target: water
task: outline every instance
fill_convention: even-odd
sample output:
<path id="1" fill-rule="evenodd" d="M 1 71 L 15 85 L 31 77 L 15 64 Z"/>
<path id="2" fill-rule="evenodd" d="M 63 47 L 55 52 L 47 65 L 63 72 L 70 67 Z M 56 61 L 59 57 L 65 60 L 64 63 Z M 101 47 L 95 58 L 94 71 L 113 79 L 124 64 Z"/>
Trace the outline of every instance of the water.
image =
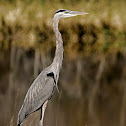
<path id="1" fill-rule="evenodd" d="M 111 56 L 99 58 L 96 58 L 97 54 L 93 54 L 92 56 L 88 57 L 78 57 L 77 59 L 71 60 L 64 57 L 63 66 L 60 75 L 58 86 L 61 93 L 58 93 L 56 89 L 54 95 L 48 103 L 44 119 L 44 126 L 123 126 L 123 123 L 125 123 L 125 81 L 125 70 L 124 56 L 119 56 L 115 57 Z M 18 48 L 13 46 L 11 49 L 4 54 L 0 53 L 0 122 L 1 126 L 5 126 L 9 125 L 11 126 L 15 126 L 17 121 L 17 115 L 27 91 L 34 79 L 39 74 L 42 69 L 49 65 L 52 61 L 53 57 L 51 53 L 43 54 L 38 50 Z M 40 111 L 38 111 L 31 115 L 24 121 L 23 126 L 34 126 L 39 124 L 40 115 Z"/>

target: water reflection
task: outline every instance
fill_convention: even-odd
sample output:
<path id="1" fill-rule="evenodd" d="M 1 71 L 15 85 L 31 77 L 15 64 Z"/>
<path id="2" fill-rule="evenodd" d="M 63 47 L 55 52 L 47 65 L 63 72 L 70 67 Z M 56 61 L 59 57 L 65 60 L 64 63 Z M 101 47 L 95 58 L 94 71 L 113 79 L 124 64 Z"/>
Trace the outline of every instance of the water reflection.
<path id="1" fill-rule="evenodd" d="M 126 102 L 125 89 L 125 76 L 126 70 L 125 59 L 125 55 L 117 57 L 110 56 L 101 58 L 96 58 L 98 54 L 94 54 L 90 57 L 82 57 L 75 60 L 70 60 L 64 57 L 63 67 L 60 75 L 59 84 L 60 94 L 56 90 L 54 95 L 48 104 L 45 114 L 44 122 L 45 126 L 87 126 L 124 126 L 125 122 L 125 106 Z M 40 71 L 51 63 L 53 58 L 50 52 L 46 54 L 42 54 L 39 50 L 32 50 L 34 49 L 27 50 L 19 48 L 13 46 L 7 54 L 3 55 L 1 54 L 0 62 L 1 66 L 0 77 L 0 111 L 0 124 L 4 126 L 8 125 L 15 126 L 17 118 L 17 114 L 22 104 L 27 91 L 34 79 L 40 72 Z M 38 111 L 27 118 L 23 125 L 24 126 L 31 126 L 38 125 L 40 117 L 40 112 Z M 3 68 L 4 63 L 8 70 Z"/>

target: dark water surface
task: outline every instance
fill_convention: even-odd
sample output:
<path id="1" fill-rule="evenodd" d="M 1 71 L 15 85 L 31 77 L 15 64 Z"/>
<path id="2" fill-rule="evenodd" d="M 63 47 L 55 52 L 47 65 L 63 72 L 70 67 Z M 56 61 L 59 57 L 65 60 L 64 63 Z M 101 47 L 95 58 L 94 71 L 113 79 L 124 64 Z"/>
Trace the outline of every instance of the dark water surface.
<path id="1" fill-rule="evenodd" d="M 59 94 L 56 89 L 52 99 L 48 103 L 44 119 L 44 126 L 125 126 L 126 96 L 126 85 L 126 63 L 125 56 L 119 53 L 115 56 L 111 55 L 107 57 L 98 58 L 98 54 L 93 54 L 89 57 L 79 57 L 73 60 L 68 59 L 64 56 L 63 66 L 61 71 L 58 85 L 60 92 Z M 42 69 L 49 65 L 52 61 L 53 57 L 51 53 L 43 54 L 40 51 L 31 49 L 27 50 L 20 48 L 15 47 L 11 47 L 10 51 L 7 51 L 4 55 L 1 51 L 0 58 L 0 126 L 16 126 L 17 120 L 17 115 L 27 91 L 36 76 L 40 73 Z M 40 117 L 40 111 L 37 112 L 29 116 L 25 121 L 22 126 L 38 126 Z"/>

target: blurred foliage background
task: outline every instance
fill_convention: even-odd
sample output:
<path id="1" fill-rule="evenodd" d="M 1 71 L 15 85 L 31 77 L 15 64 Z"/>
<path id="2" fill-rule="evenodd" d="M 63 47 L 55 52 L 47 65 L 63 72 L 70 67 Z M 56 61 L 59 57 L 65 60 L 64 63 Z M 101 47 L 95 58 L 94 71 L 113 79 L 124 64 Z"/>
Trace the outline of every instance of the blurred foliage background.
<path id="1" fill-rule="evenodd" d="M 16 126 L 17 115 L 27 91 L 33 81 L 41 71 L 42 69 L 51 64 L 55 53 L 55 36 L 52 29 L 52 19 L 55 12 L 60 9 L 76 10 L 90 13 L 89 15 L 73 17 L 73 18 L 62 19 L 59 24 L 59 28 L 63 38 L 64 44 L 64 59 L 59 81 L 59 85 L 60 93 L 55 92 L 53 97 L 48 104 L 47 109 L 45 113 L 44 124 L 54 126 L 109 126 L 126 126 L 126 15 L 125 13 L 126 1 L 124 0 L 51 0 L 0 0 L 0 126 Z M 24 123 L 23 126 L 34 126 L 39 124 L 39 116 L 40 112 L 38 111 L 30 116 Z"/>

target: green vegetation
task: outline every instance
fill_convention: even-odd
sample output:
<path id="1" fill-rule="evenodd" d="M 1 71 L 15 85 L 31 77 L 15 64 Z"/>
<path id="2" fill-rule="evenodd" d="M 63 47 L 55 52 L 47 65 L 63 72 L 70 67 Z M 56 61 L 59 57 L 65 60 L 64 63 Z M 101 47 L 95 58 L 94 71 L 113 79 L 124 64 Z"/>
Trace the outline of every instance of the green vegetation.
<path id="1" fill-rule="evenodd" d="M 99 54 L 114 53 L 120 51 L 124 51 L 126 44 L 126 30 L 125 23 L 126 25 L 125 7 L 126 3 L 124 0 L 118 1 L 119 0 L 114 1 L 114 0 L 109 1 L 99 0 L 89 0 L 85 1 L 81 0 L 77 1 L 78 0 L 68 0 L 70 1 L 63 0 L 57 1 L 59 0 L 36 0 L 38 1 L 32 0 L 33 1 L 28 0 L 24 1 L 16 0 L 9 0 L 5 2 L 1 0 L 0 9 L 1 13 L 0 14 L 0 18 L 1 22 L 0 27 L 0 49 L 4 51 L 10 48 L 11 45 L 14 45 L 28 49 L 29 48 L 38 48 L 44 53 L 49 51 L 54 50 L 55 41 L 55 37 L 52 30 L 52 20 L 51 18 L 55 11 L 61 8 L 66 8 L 66 9 L 83 11 L 91 13 L 89 15 L 77 17 L 71 20 L 71 18 L 67 19 L 63 19 L 60 24 L 60 30 L 63 36 L 64 42 L 65 51 L 68 56 L 73 57 L 80 55 L 86 54 L 87 55 L 91 53 L 96 52 L 101 53 Z"/>

